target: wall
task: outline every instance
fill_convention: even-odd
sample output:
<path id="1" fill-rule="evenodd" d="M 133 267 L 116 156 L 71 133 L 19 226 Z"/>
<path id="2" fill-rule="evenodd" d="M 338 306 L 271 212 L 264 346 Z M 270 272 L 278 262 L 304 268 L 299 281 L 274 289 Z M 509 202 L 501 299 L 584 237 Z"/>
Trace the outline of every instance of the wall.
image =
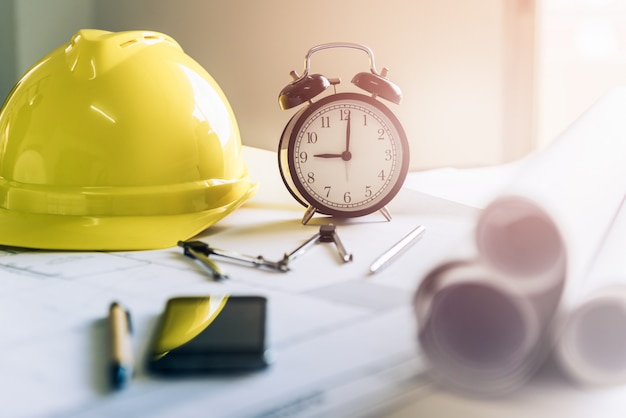
<path id="1" fill-rule="evenodd" d="M 14 22 L 14 6 L 13 1 L 0 1 L 0 37 L 3 41 L 0 44 L 0 75 L 0 102 L 7 95 L 18 76 L 16 73 L 16 53 Z"/>
<path id="2" fill-rule="evenodd" d="M 184 1 L 146 0 L 132 1 L 110 0 L 97 2 L 98 25 L 110 30 L 145 28 L 165 32 L 177 39 L 187 52 L 207 68 L 224 89 L 238 115 L 244 143 L 274 150 L 281 132 L 292 113 L 279 110 L 276 95 L 290 79 L 288 74 L 291 69 L 301 70 L 303 58 L 310 47 L 320 43 L 341 40 L 364 43 L 375 51 L 378 67 L 390 67 L 390 78 L 404 90 L 404 102 L 395 109 L 405 126 L 412 145 L 414 169 L 447 165 L 466 166 L 491 164 L 515 157 L 504 153 L 502 120 L 505 99 L 503 73 L 504 61 L 504 2 L 497 0 L 477 0 L 470 2 L 451 0 L 387 0 L 383 6 L 380 2 L 349 0 L 340 1 L 320 0 L 302 7 L 297 3 L 280 0 L 249 2 L 241 0 Z M 314 57 L 316 71 L 348 81 L 356 71 L 364 70 L 363 57 L 349 53 L 334 53 L 330 58 Z"/>
<path id="3" fill-rule="evenodd" d="M 626 2 L 619 0 L 542 0 L 538 3 L 537 86 L 536 100 L 537 116 L 537 147 L 544 147 L 564 130 L 583 112 L 602 96 L 615 87 L 626 85 L 626 11 Z"/>
<path id="4" fill-rule="evenodd" d="M 0 71 L 0 98 L 4 98 L 14 84 L 25 71 L 40 58 L 51 50 L 68 41 L 72 34 L 82 27 L 95 25 L 93 0 L 1 0 L 0 5 L 0 35 L 3 41 L 0 47 L 0 61 L 2 65 Z"/>
<path id="5" fill-rule="evenodd" d="M 507 76 L 504 71 L 520 59 L 516 52 L 517 32 L 505 29 L 516 23 L 517 11 L 509 5 L 528 3 L 532 0 L 475 0 L 468 2 L 453 0 L 388 0 L 383 3 L 370 0 L 322 0 L 304 3 L 282 0 L 251 1 L 239 0 L 54 0 L 15 0 L 16 63 L 20 73 L 47 51 L 67 41 L 78 28 L 90 26 L 110 30 L 146 29 L 164 32 L 172 36 L 215 77 L 229 98 L 237 116 L 244 144 L 275 150 L 282 130 L 294 111 L 280 111 L 277 102 L 278 92 L 290 81 L 289 70 L 301 72 L 305 53 L 314 45 L 334 41 L 362 42 L 375 52 L 377 68 L 388 67 L 390 79 L 401 87 L 405 96 L 400 106 L 389 104 L 403 122 L 411 144 L 412 154 L 411 169 L 419 169 L 451 165 L 461 167 L 494 164 L 519 157 L 528 150 L 529 135 L 513 135 L 511 127 L 527 126 L 529 115 L 514 110 L 520 83 L 525 86 L 528 80 Z M 367 70 L 366 56 L 356 51 L 327 51 L 313 56 L 313 71 L 344 80 L 340 89 L 350 89 L 349 81 L 356 72 Z"/>

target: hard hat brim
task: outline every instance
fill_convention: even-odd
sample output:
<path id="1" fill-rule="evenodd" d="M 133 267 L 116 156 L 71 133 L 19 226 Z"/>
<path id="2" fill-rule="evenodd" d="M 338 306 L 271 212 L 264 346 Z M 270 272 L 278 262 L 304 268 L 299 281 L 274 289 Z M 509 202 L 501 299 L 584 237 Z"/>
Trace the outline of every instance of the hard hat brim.
<path id="1" fill-rule="evenodd" d="M 4 246 L 56 250 L 89 251 L 116 251 L 161 249 L 176 246 L 179 240 L 186 240 L 198 234 L 220 220 L 239 207 L 257 192 L 257 184 L 249 184 L 247 190 L 239 197 L 226 205 L 199 212 L 170 215 L 140 216 L 107 216 L 95 217 L 17 212 L 0 208 L 0 245 Z"/>

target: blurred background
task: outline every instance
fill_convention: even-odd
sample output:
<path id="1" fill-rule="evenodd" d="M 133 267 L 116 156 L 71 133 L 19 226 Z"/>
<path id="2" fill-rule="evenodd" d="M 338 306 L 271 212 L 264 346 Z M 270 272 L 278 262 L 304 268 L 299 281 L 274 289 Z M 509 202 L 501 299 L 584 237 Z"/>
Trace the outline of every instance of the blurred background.
<path id="1" fill-rule="evenodd" d="M 113 31 L 143 29 L 167 33 L 179 42 L 185 51 L 207 69 L 225 91 L 239 121 L 243 144 L 276 151 L 282 129 L 296 110 L 280 111 L 277 100 L 279 92 L 290 80 L 289 71 L 302 72 L 305 54 L 313 46 L 326 42 L 341 41 L 365 44 L 374 51 L 377 68 L 389 67 L 389 77 L 405 94 L 401 105 L 388 104 L 404 124 L 412 148 L 411 169 L 416 170 L 447 166 L 468 167 L 492 165 L 515 160 L 546 145 L 607 90 L 626 82 L 626 2 L 618 0 L 388 0 L 384 2 L 368 0 L 317 0 L 313 2 L 215 0 L 0 0 L 0 102 L 4 99 L 20 76 L 46 53 L 67 42 L 79 28 L 93 28 Z M 358 50 L 329 50 L 313 55 L 311 71 L 343 79 L 339 90 L 348 89 L 352 75 L 368 69 L 367 56 Z"/>

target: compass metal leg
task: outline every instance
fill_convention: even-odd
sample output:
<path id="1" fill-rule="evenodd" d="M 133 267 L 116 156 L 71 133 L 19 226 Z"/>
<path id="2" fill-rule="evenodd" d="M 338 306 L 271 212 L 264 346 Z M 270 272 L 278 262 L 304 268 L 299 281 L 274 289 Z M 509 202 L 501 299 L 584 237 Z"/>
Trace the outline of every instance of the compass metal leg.
<path id="1" fill-rule="evenodd" d="M 348 254 L 339 238 L 337 234 L 335 225 L 331 224 L 321 225 L 319 232 L 306 241 L 289 254 L 285 253 L 284 258 L 278 263 L 284 266 L 285 269 L 288 269 L 288 265 L 296 258 L 303 254 L 311 247 L 319 242 L 326 243 L 334 243 L 343 262 L 346 263 L 353 260 L 352 254 Z"/>
<path id="2" fill-rule="evenodd" d="M 301 255 L 305 253 L 307 249 L 317 243 L 320 237 L 319 232 L 312 237 L 297 248 L 289 254 L 286 253 L 281 261 L 284 266 L 287 267 L 289 263 L 294 260 Z"/>
<path id="3" fill-rule="evenodd" d="M 280 262 L 275 262 L 265 259 L 262 255 L 254 256 L 246 255 L 236 252 L 210 247 L 208 247 L 209 254 L 219 256 L 225 258 L 254 267 L 262 267 L 283 272 L 287 272 L 287 268 Z"/>
<path id="4" fill-rule="evenodd" d="M 228 276 L 221 272 L 218 266 L 207 255 L 209 246 L 202 242 L 197 241 L 187 242 L 179 241 L 178 245 L 184 248 L 184 255 L 191 258 L 199 261 L 208 271 L 211 277 L 215 280 L 223 280 L 228 278 Z"/>
<path id="5" fill-rule="evenodd" d="M 350 262 L 354 259 L 352 254 L 348 254 L 340 239 L 336 231 L 336 227 L 332 224 L 320 226 L 320 239 L 319 237 L 320 242 L 334 242 L 335 245 L 341 258 L 344 263 Z"/>
<path id="6" fill-rule="evenodd" d="M 219 267 L 208 257 L 212 255 L 218 256 L 247 265 L 253 267 L 261 268 L 262 267 L 278 271 L 284 272 L 288 271 L 288 266 L 282 260 L 278 262 L 274 262 L 266 259 L 260 255 L 255 257 L 242 254 L 235 252 L 223 250 L 211 247 L 206 243 L 199 241 L 179 241 L 178 245 L 184 248 L 184 255 L 199 261 L 206 267 L 215 279 L 223 279 L 227 277 L 219 271 Z"/>

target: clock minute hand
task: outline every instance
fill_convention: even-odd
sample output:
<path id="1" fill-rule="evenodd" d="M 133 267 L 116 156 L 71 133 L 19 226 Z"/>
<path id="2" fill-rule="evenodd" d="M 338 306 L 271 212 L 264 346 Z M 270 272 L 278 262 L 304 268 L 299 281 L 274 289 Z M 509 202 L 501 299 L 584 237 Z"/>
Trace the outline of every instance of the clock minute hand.
<path id="1" fill-rule="evenodd" d="M 314 157 L 325 158 L 341 158 L 342 156 L 342 154 L 335 154 L 329 153 L 325 153 L 323 154 L 315 154 Z"/>
<path id="2" fill-rule="evenodd" d="M 351 132 L 350 127 L 350 123 L 351 119 L 349 115 L 347 120 L 346 135 L 346 140 L 345 153 L 349 153 L 350 151 L 350 136 Z"/>
<path id="3" fill-rule="evenodd" d="M 350 151 L 350 146 L 351 130 L 350 125 L 351 119 L 349 115 L 347 120 L 346 135 L 346 139 L 345 150 L 341 155 L 342 160 L 345 161 L 350 161 L 352 157 L 352 155 Z M 346 180 L 348 180 L 347 177 L 347 166 L 346 169 Z"/>

